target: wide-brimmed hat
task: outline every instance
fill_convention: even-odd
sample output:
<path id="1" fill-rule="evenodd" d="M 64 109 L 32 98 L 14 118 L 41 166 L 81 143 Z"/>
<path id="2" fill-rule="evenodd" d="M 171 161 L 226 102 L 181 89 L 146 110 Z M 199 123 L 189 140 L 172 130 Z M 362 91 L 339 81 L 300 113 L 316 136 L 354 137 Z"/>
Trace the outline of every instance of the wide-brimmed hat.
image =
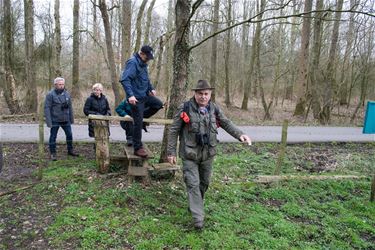
<path id="1" fill-rule="evenodd" d="M 196 87 L 191 89 L 195 91 L 200 90 L 212 90 L 216 88 L 211 87 L 209 83 L 205 80 L 199 80 L 197 83 Z"/>

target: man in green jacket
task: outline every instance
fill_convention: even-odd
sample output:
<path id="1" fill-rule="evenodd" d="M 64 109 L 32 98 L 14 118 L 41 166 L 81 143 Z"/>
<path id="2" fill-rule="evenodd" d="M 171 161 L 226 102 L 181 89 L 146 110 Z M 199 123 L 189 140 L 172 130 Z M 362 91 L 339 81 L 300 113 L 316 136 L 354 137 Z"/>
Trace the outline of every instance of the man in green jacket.
<path id="1" fill-rule="evenodd" d="M 177 158 L 176 159 L 177 137 L 180 140 L 179 155 L 182 158 L 184 179 L 187 191 L 189 209 L 192 215 L 194 222 L 194 227 L 199 230 L 203 228 L 204 222 L 204 206 L 203 202 L 205 193 L 208 188 L 211 176 L 213 159 L 216 154 L 217 136 L 217 130 L 219 126 L 235 138 L 243 142 L 251 144 L 251 139 L 239 129 L 224 115 L 222 111 L 217 105 L 210 101 L 211 93 L 213 89 L 206 80 L 199 80 L 196 87 L 192 89 L 194 91 L 194 95 L 191 99 L 180 106 L 178 111 L 173 120 L 173 124 L 170 127 L 168 138 L 168 148 L 167 146 L 168 161 L 172 164 L 176 164 Z"/>

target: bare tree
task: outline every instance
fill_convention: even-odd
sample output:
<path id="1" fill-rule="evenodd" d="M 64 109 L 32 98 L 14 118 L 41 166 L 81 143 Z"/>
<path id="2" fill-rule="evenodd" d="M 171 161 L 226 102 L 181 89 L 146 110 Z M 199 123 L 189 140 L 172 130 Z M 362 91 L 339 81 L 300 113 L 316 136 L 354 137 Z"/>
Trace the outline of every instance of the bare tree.
<path id="1" fill-rule="evenodd" d="M 354 17 L 355 13 L 350 13 L 349 24 L 348 30 L 346 34 L 346 44 L 345 51 L 343 59 L 343 65 L 342 69 L 340 73 L 339 88 L 339 104 L 341 105 L 348 104 L 348 85 L 351 73 L 350 68 L 350 59 L 351 61 L 350 55 L 352 54 L 354 37 L 354 26 L 355 22 Z M 350 8 L 354 10 L 357 6 L 358 5 L 357 0 L 350 0 Z"/>
<path id="2" fill-rule="evenodd" d="M 333 98 L 336 98 L 337 91 L 336 76 L 335 78 L 336 66 L 335 68 L 337 50 L 339 33 L 340 28 L 341 12 L 343 5 L 343 0 L 337 0 L 337 6 L 335 14 L 334 23 L 332 31 L 332 35 L 329 53 L 328 62 L 325 78 L 324 84 L 325 83 L 323 94 L 323 104 L 322 109 L 320 113 L 319 118 L 320 123 L 325 124 L 329 124 L 331 116 L 331 111 L 333 104 Z"/>
<path id="3" fill-rule="evenodd" d="M 230 56 L 230 52 L 231 34 L 231 30 L 228 30 L 226 33 L 225 56 L 224 54 L 225 62 L 224 61 L 225 82 L 225 103 L 228 108 L 231 105 L 230 96 L 230 82 L 229 72 Z M 228 3 L 227 12 L 227 26 L 230 27 L 232 22 L 232 2 L 233 1 L 229 0 L 226 2 Z"/>
<path id="4" fill-rule="evenodd" d="M 62 47 L 61 42 L 61 34 L 60 15 L 60 0 L 55 0 L 54 9 L 55 30 L 54 39 L 54 73 L 56 77 L 58 76 L 62 76 L 61 65 L 61 51 Z"/>
<path id="5" fill-rule="evenodd" d="M 102 17 L 105 31 L 105 38 L 107 51 L 107 55 L 109 64 L 109 68 L 111 77 L 111 83 L 115 98 L 115 106 L 116 106 L 121 102 L 122 98 L 119 89 L 118 77 L 116 73 L 116 68 L 112 44 L 112 35 L 107 8 L 106 1 L 104 0 L 99 0 L 99 6 L 98 6 L 101 12 Z"/>
<path id="6" fill-rule="evenodd" d="M 165 82 L 163 88 L 164 86 L 164 92 L 167 97 L 167 98 L 166 102 L 169 103 L 169 100 L 170 96 L 169 96 L 172 79 L 172 75 L 171 70 L 173 66 L 173 59 L 172 61 L 173 53 L 173 39 L 170 39 L 170 37 L 173 37 L 174 24 L 173 19 L 174 21 L 174 14 L 173 4 L 174 0 L 169 0 L 168 5 L 167 29 L 167 30 L 166 34 L 167 38 L 165 42 L 165 59 L 164 76 L 164 80 Z M 167 112 L 167 110 L 164 111 Z"/>
<path id="7" fill-rule="evenodd" d="M 311 28 L 311 16 L 312 4 L 313 0 L 305 0 L 304 11 L 306 13 L 306 17 L 303 18 L 303 22 L 301 36 L 301 45 L 299 54 L 297 79 L 296 81 L 297 101 L 296 105 L 293 116 L 299 116 L 305 114 L 306 102 L 307 81 L 308 73 L 308 69 L 309 47 L 309 43 Z"/>
<path id="8" fill-rule="evenodd" d="M 196 1 L 191 12 L 191 0 L 177 0 L 175 11 L 175 20 L 176 28 L 174 48 L 173 67 L 173 84 L 172 82 L 170 97 L 168 105 L 167 118 L 172 118 L 177 111 L 182 99 L 185 100 L 188 83 L 187 84 L 188 77 L 190 49 L 189 44 L 190 19 L 203 0 L 201 1 Z M 167 158 L 167 153 L 166 149 L 167 145 L 168 126 L 165 126 L 163 137 L 160 161 L 166 162 Z"/>
<path id="9" fill-rule="evenodd" d="M 3 27 L 4 43 L 3 41 L 4 49 L 3 47 L 4 55 L 4 69 L 0 69 L 0 73 L 5 78 L 4 85 L 4 96 L 9 109 L 12 114 L 19 113 L 21 111 L 19 102 L 16 95 L 16 81 L 13 73 L 14 63 L 14 49 L 13 30 L 12 23 L 11 0 L 3 0 L 3 10 L 4 16 L 3 23 Z"/>
<path id="10" fill-rule="evenodd" d="M 147 16 L 145 32 L 144 40 L 143 44 L 148 44 L 150 43 L 149 39 L 151 24 L 152 17 L 152 13 L 156 0 L 152 0 L 149 7 L 147 12 Z"/>
<path id="11" fill-rule="evenodd" d="M 34 54 L 34 7 L 33 0 L 24 0 L 24 13 L 25 35 L 25 81 L 27 86 L 28 86 L 27 90 L 26 99 L 26 109 L 30 112 L 36 113 L 37 109 L 37 98 L 38 98 L 36 85 L 35 72 L 35 64 L 33 60 Z"/>
<path id="12" fill-rule="evenodd" d="M 130 58 L 131 50 L 131 25 L 132 13 L 131 9 L 132 1 L 130 0 L 123 0 L 122 11 L 122 41 L 121 58 L 123 63 L 129 56 Z"/>
<path id="13" fill-rule="evenodd" d="M 311 57 L 309 77 L 310 78 L 309 95 L 313 112 L 314 118 L 319 120 L 319 115 L 321 107 L 320 99 L 321 85 L 320 86 L 321 79 L 321 75 L 319 69 L 320 58 L 322 43 L 322 32 L 323 12 L 316 12 L 314 17 L 313 32 L 312 59 Z M 317 0 L 316 5 L 316 9 L 319 10 L 323 9 L 323 4 L 324 0 Z"/>
<path id="14" fill-rule="evenodd" d="M 217 40 L 218 40 L 217 36 L 212 37 L 211 50 L 211 61 L 210 78 L 210 82 L 211 86 L 215 88 L 216 86 L 217 65 Z M 218 31 L 219 19 L 219 12 L 220 0 L 214 0 L 214 9 L 213 16 L 212 29 L 212 33 L 216 33 Z M 216 94 L 214 90 L 212 93 L 211 99 L 214 103 L 215 102 L 216 96 Z"/>
<path id="15" fill-rule="evenodd" d="M 80 6 L 79 4 L 79 0 L 74 0 L 73 9 L 73 53 L 72 74 L 72 96 L 76 97 L 77 99 L 81 96 L 79 84 L 79 66 L 80 52 L 79 48 L 80 44 L 79 39 L 80 41 L 79 20 L 79 10 Z"/>
<path id="16" fill-rule="evenodd" d="M 141 45 L 140 46 L 141 41 L 142 31 L 142 20 L 144 11 L 148 0 L 143 0 L 139 9 L 136 22 L 136 39 L 134 49 L 134 53 L 139 51 L 138 50 L 140 49 Z"/>
<path id="17" fill-rule="evenodd" d="M 255 59 L 260 50 L 260 46 L 261 28 L 262 24 L 261 22 L 257 22 L 256 27 L 255 34 L 252 41 L 251 57 L 250 60 L 249 68 L 246 74 L 248 79 L 247 82 L 246 86 L 244 86 L 244 93 L 242 102 L 241 109 L 246 110 L 248 109 L 248 101 L 250 96 L 251 88 L 251 84 L 253 80 L 253 75 L 255 63 Z M 264 12 L 265 6 L 265 1 L 261 0 L 260 8 L 258 5 L 258 20 L 261 20 Z"/>

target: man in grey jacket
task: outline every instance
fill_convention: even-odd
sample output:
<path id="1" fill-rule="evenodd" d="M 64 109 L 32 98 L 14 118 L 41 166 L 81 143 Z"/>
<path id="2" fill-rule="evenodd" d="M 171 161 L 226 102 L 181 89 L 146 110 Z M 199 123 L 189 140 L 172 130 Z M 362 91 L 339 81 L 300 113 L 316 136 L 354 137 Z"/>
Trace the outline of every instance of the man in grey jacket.
<path id="1" fill-rule="evenodd" d="M 54 81 L 54 88 L 46 96 L 44 110 L 46 122 L 47 125 L 50 129 L 49 148 L 51 160 L 56 161 L 56 140 L 58 131 L 60 127 L 64 130 L 66 137 L 68 155 L 75 156 L 80 156 L 73 151 L 73 139 L 71 126 L 74 122 L 72 106 L 71 97 L 67 90 L 65 90 L 65 79 L 61 77 L 57 77 Z"/>
<path id="2" fill-rule="evenodd" d="M 169 130 L 167 151 L 168 157 L 168 161 L 172 164 L 176 164 L 177 158 L 176 159 L 177 138 L 180 138 L 179 155 L 182 159 L 183 167 L 183 174 L 187 192 L 189 209 L 192 215 L 194 222 L 194 227 L 199 230 L 203 228 L 204 222 L 204 196 L 209 186 L 212 170 L 213 159 L 216 154 L 217 136 L 218 126 L 222 127 L 228 133 L 240 141 L 251 144 L 250 138 L 246 135 L 230 121 L 216 104 L 210 101 L 212 88 L 206 80 L 199 80 L 196 87 L 192 89 L 194 91 L 194 95 L 191 99 L 180 106 L 178 111 L 174 118 Z"/>

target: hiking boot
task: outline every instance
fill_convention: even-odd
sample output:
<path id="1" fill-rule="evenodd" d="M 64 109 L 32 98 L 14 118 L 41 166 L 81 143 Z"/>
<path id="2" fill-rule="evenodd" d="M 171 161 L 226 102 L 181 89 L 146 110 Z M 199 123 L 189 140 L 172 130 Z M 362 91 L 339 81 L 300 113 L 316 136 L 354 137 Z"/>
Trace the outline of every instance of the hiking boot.
<path id="1" fill-rule="evenodd" d="M 73 151 L 68 151 L 68 155 L 75 157 L 78 157 L 80 155 L 78 154 Z"/>
<path id="2" fill-rule="evenodd" d="M 134 155 L 144 158 L 146 158 L 148 155 L 146 151 L 142 148 L 139 149 L 134 151 Z"/>
<path id="3" fill-rule="evenodd" d="M 50 160 L 53 161 L 57 161 L 57 158 L 55 153 L 52 153 L 50 156 Z"/>
<path id="4" fill-rule="evenodd" d="M 194 222 L 194 228 L 197 230 L 202 230 L 204 226 L 204 222 L 202 221 L 198 221 Z"/>

